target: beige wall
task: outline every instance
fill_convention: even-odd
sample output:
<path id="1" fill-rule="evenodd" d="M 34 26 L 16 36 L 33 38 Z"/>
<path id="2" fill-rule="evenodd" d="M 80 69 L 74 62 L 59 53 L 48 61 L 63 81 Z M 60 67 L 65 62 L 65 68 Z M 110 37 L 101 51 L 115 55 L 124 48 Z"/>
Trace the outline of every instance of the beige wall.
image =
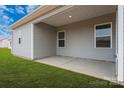
<path id="1" fill-rule="evenodd" d="M 44 23 L 40 23 L 35 25 L 34 26 L 34 59 L 48 57 L 48 56 L 52 56 L 56 55 L 56 32 L 55 27 L 53 27 Z"/>
<path id="2" fill-rule="evenodd" d="M 18 28 L 13 31 L 12 42 L 12 52 L 15 56 L 16 55 L 28 58 L 29 59 L 31 59 L 31 24 L 29 23 L 30 24 L 26 24 Z M 21 44 L 18 43 L 18 38 L 21 37 Z"/>
<path id="3" fill-rule="evenodd" d="M 114 54 L 115 56 L 115 22 L 116 18 L 115 14 L 110 14 L 108 15 L 107 15 L 82 21 L 75 23 L 70 24 L 56 28 L 55 27 L 42 23 L 36 24 L 34 25 L 33 36 L 33 56 L 35 59 L 38 58 L 42 58 L 50 56 L 59 55 L 70 56 L 74 57 L 87 58 L 100 60 L 115 61 Z M 13 31 L 13 40 L 12 53 L 16 55 L 25 57 L 31 59 L 31 39 L 31 25 L 30 23 L 15 29 L 17 31 Z M 94 48 L 94 25 L 97 24 L 105 23 L 106 22 L 112 22 L 113 31 L 112 34 L 112 49 L 106 49 Z M 56 30 L 57 28 L 57 31 L 64 30 L 66 30 L 66 48 L 57 48 L 56 45 Z M 19 46 L 18 41 L 18 39 L 21 35 L 22 41 L 22 42 Z"/>
<path id="4" fill-rule="evenodd" d="M 79 22 L 59 27 L 58 26 L 58 31 L 62 30 L 66 30 L 66 48 L 57 48 L 57 52 L 56 50 L 57 55 L 71 56 L 84 58 L 88 58 L 100 60 L 115 61 L 114 54 L 115 56 L 115 23 L 116 17 L 114 13 L 112 14 L 106 15 L 94 18 Z M 107 22 L 112 22 L 112 49 L 98 48 L 94 48 L 94 25 L 97 24 L 105 23 Z"/>

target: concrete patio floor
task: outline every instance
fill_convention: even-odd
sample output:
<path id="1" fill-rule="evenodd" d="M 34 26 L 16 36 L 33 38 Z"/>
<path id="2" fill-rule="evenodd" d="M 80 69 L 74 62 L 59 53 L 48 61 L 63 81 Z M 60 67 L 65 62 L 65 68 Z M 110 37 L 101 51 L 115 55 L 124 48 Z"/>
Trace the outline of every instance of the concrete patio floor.
<path id="1" fill-rule="evenodd" d="M 53 56 L 51 57 L 45 58 L 37 60 L 35 61 L 42 63 L 54 66 L 61 68 L 62 68 L 72 71 L 80 73 L 85 74 L 99 78 L 106 79 L 104 80 L 116 81 L 115 72 L 115 63 L 111 62 L 102 61 L 87 59 L 77 58 L 73 57 L 57 56 Z"/>

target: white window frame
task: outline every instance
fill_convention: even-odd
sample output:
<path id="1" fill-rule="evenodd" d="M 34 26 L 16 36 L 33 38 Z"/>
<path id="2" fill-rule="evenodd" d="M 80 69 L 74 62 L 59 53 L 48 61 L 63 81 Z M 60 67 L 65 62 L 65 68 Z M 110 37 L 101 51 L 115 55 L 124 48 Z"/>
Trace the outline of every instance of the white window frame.
<path id="1" fill-rule="evenodd" d="M 112 49 L 112 22 L 105 22 L 107 23 L 95 24 L 94 27 L 94 48 L 99 49 Z M 96 26 L 105 25 L 106 24 L 110 24 L 111 26 L 111 41 L 110 39 L 111 43 L 111 46 L 109 47 L 96 47 Z"/>
<path id="2" fill-rule="evenodd" d="M 66 48 L 66 31 L 64 30 L 60 30 L 62 31 L 57 31 L 57 48 Z M 59 47 L 59 40 L 64 40 L 65 42 L 65 46 L 63 47 Z M 60 32 L 64 32 L 64 39 L 59 39 L 58 37 Z"/>

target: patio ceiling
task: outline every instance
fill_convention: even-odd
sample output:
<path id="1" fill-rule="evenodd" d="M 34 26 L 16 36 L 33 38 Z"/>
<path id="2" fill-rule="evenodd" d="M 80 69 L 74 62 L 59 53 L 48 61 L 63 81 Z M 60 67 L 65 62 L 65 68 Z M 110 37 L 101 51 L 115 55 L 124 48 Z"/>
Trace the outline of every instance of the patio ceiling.
<path id="1" fill-rule="evenodd" d="M 74 6 L 70 8 L 65 10 L 65 11 L 57 13 L 58 14 L 49 17 L 42 20 L 42 22 L 55 26 L 60 26 L 65 25 L 71 23 L 77 22 L 81 20 L 85 20 L 91 18 L 103 15 L 111 13 L 116 12 L 116 6 L 112 5 L 80 5 L 78 6 Z"/>

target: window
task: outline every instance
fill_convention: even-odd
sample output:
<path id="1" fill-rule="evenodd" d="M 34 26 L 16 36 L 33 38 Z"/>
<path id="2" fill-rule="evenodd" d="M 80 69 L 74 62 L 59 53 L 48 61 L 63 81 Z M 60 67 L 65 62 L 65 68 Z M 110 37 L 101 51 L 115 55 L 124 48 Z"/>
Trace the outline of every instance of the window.
<path id="1" fill-rule="evenodd" d="M 21 44 L 21 38 L 18 38 L 18 43 Z"/>
<path id="2" fill-rule="evenodd" d="M 22 32 L 20 29 L 18 32 L 18 44 L 21 44 L 21 40 Z"/>
<path id="3" fill-rule="evenodd" d="M 111 48 L 112 46 L 112 27 L 111 23 L 103 23 L 105 24 L 95 25 L 95 47 L 98 48 Z"/>
<path id="4" fill-rule="evenodd" d="M 57 46 L 59 47 L 63 47 L 64 49 L 65 45 L 65 31 L 59 31 L 57 35 Z"/>

